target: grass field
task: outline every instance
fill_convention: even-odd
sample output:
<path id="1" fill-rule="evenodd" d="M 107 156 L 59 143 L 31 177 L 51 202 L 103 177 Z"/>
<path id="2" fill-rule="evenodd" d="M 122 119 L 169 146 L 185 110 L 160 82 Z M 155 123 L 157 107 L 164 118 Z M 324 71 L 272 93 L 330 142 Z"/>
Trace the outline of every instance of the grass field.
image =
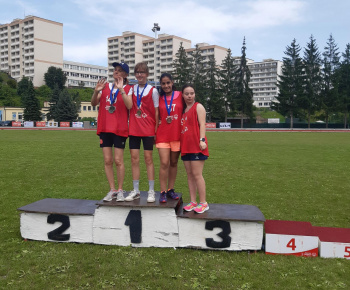
<path id="1" fill-rule="evenodd" d="M 104 173 L 102 156 L 97 137 L 93 131 L 52 131 L 0 130 L 0 220 L 0 289 L 97 289 L 104 288 L 127 289 L 286 289 L 350 289 L 350 261 L 342 259 L 305 258 L 286 256 L 270 256 L 262 253 L 208 251 L 184 249 L 137 248 L 84 244 L 23 241 L 20 235 L 19 213 L 17 208 L 44 198 L 102 199 L 109 189 Z M 207 186 L 207 199 L 209 203 L 229 203 L 257 205 L 267 219 L 310 221 L 314 226 L 350 227 L 350 184 L 349 179 L 350 133 L 207 132 L 211 158 L 205 163 L 204 174 Z M 176 190 L 183 193 L 185 203 L 189 200 L 184 166 L 180 160 Z M 129 153 L 126 149 L 125 156 L 126 170 L 125 189 L 130 191 L 132 184 Z M 142 163 L 140 189 L 147 190 L 145 167 Z M 159 168 L 158 153 L 154 151 L 156 173 Z M 159 189 L 158 177 L 155 189 Z"/>

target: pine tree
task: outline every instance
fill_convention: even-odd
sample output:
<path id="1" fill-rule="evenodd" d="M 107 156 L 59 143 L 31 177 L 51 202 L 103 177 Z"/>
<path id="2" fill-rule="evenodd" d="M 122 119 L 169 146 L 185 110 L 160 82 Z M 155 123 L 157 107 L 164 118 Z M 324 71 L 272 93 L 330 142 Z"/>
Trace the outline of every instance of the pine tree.
<path id="1" fill-rule="evenodd" d="M 337 45 L 331 33 L 328 40 L 327 45 L 324 49 L 323 56 L 323 70 L 322 93 L 321 92 L 322 100 L 322 108 L 325 114 L 326 120 L 326 128 L 328 128 L 328 124 L 329 118 L 330 113 L 336 111 L 338 83 L 337 76 L 336 72 L 339 67 L 340 62 L 339 61 L 339 54 Z"/>
<path id="2" fill-rule="evenodd" d="M 338 109 L 339 111 L 344 113 L 344 129 L 345 127 L 346 129 L 347 125 L 348 116 L 350 108 L 350 45 L 349 42 L 346 46 L 345 52 L 343 53 L 342 54 L 343 59 L 338 70 L 339 79 L 338 98 Z"/>
<path id="3" fill-rule="evenodd" d="M 249 86 L 250 76 L 251 78 L 251 73 L 247 65 L 246 54 L 246 46 L 245 39 L 244 37 L 243 44 L 241 51 L 242 55 L 240 61 L 240 63 L 237 68 L 235 72 L 236 96 L 235 94 L 236 109 L 240 112 L 241 116 L 241 128 L 243 128 L 243 119 L 244 115 L 249 116 L 250 119 L 252 119 L 254 114 L 253 113 L 253 93 Z"/>
<path id="4" fill-rule="evenodd" d="M 196 100 L 202 104 L 203 106 L 207 108 L 206 101 L 206 96 L 204 76 L 204 72 L 203 57 L 198 45 L 196 45 L 196 47 L 190 59 L 190 77 L 189 81 L 193 84 L 195 92 L 196 92 Z"/>
<path id="5" fill-rule="evenodd" d="M 60 122 L 67 121 L 65 122 L 70 122 L 75 121 L 78 117 L 77 109 L 76 105 L 73 101 L 67 89 L 63 89 L 60 93 L 59 95 L 59 99 L 57 103 L 56 112 L 56 116 L 55 121 Z"/>
<path id="6" fill-rule="evenodd" d="M 24 104 L 25 100 L 24 100 L 27 93 L 28 89 L 30 85 L 29 84 L 30 81 L 29 78 L 25 77 L 21 77 L 23 78 L 18 82 L 17 87 L 17 93 L 21 98 L 21 102 L 24 107 Z"/>
<path id="7" fill-rule="evenodd" d="M 294 38 L 291 45 L 286 47 L 285 56 L 283 58 L 282 75 L 279 76 L 280 78 L 277 85 L 279 89 L 279 93 L 276 98 L 278 102 L 274 102 L 271 107 L 281 114 L 290 116 L 290 128 L 293 128 L 293 118 L 297 115 L 299 108 L 299 101 L 303 98 L 304 90 L 304 78 L 303 65 L 302 60 L 299 55 L 301 49 L 299 45 L 297 44 Z"/>
<path id="8" fill-rule="evenodd" d="M 180 46 L 178 52 L 176 53 L 176 57 L 173 63 L 173 67 L 174 69 L 173 74 L 174 82 L 175 86 L 181 90 L 182 86 L 187 83 L 190 82 L 190 62 L 181 41 Z"/>
<path id="9" fill-rule="evenodd" d="M 214 56 L 210 56 L 209 61 L 207 67 L 205 70 L 206 95 L 205 93 L 207 106 L 206 108 L 208 119 L 209 121 L 216 120 L 221 120 L 224 118 L 223 109 L 224 105 L 222 96 L 221 91 L 219 87 L 219 71 L 216 65 L 216 61 Z"/>
<path id="10" fill-rule="evenodd" d="M 24 104 L 24 110 L 23 117 L 24 121 L 38 121 L 42 120 L 41 116 L 40 105 L 39 101 L 36 95 L 34 88 L 33 83 L 29 80 L 27 91 L 25 93 L 23 92 L 24 98 L 23 96 Z"/>
<path id="11" fill-rule="evenodd" d="M 235 108 L 234 98 L 235 94 L 235 74 L 234 74 L 236 67 L 234 63 L 234 60 L 231 54 L 231 50 L 229 49 L 228 48 L 227 54 L 221 65 L 220 78 L 220 89 L 222 93 L 224 105 L 224 110 L 225 122 L 227 122 L 228 112 L 233 112 L 234 114 Z"/>
<path id="12" fill-rule="evenodd" d="M 47 119 L 50 120 L 56 120 L 57 116 L 57 111 L 56 113 L 57 105 L 59 98 L 61 92 L 57 84 L 54 86 L 54 90 L 53 88 L 50 101 L 50 105 L 49 110 L 47 114 Z"/>
<path id="13" fill-rule="evenodd" d="M 310 121 L 311 115 L 315 113 L 316 110 L 320 108 L 321 100 L 321 83 L 322 79 L 321 70 L 321 58 L 320 53 L 316 44 L 316 41 L 311 34 L 310 40 L 307 44 L 307 46 L 304 50 L 304 55 L 305 79 L 305 93 L 302 97 L 300 101 L 301 108 L 305 110 L 307 115 L 308 124 L 308 128 L 310 128 Z"/>

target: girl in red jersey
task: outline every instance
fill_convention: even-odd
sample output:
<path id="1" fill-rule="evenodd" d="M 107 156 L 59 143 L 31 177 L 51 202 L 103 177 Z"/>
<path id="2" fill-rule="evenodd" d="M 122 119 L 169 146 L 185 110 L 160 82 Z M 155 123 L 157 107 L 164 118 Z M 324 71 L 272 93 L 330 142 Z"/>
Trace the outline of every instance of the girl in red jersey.
<path id="1" fill-rule="evenodd" d="M 158 116 L 159 94 L 157 89 L 147 83 L 149 72 L 148 66 L 145 62 L 137 63 L 134 69 L 134 73 L 138 83 L 132 87 L 129 93 L 129 96 L 132 103 L 132 108 L 130 109 L 129 126 L 129 145 L 131 156 L 133 183 L 133 189 L 125 199 L 127 201 L 131 201 L 140 198 L 139 182 L 140 176 L 140 168 L 139 164 L 141 140 L 142 140 L 144 152 L 144 156 L 149 184 L 149 188 L 147 202 L 155 202 L 154 177 L 153 149 L 155 135 L 157 130 L 158 121 Z"/>
<path id="2" fill-rule="evenodd" d="M 185 168 L 187 173 L 189 190 L 190 194 L 191 202 L 183 208 L 186 211 L 190 211 L 194 210 L 197 213 L 202 213 L 208 210 L 209 206 L 206 200 L 206 190 L 205 181 L 202 174 L 205 161 L 209 156 L 207 141 L 205 134 L 206 114 L 205 108 L 199 103 L 195 102 L 195 94 L 194 87 L 187 83 L 182 89 L 182 93 L 185 103 L 185 107 L 181 122 L 182 126 L 181 135 L 181 158 L 184 162 Z M 199 199 L 200 203 L 197 205 L 196 198 L 196 193 L 198 189 Z"/>
<path id="3" fill-rule="evenodd" d="M 160 78 L 161 89 L 159 103 L 159 123 L 156 136 L 156 147 L 158 149 L 160 160 L 160 167 L 159 176 L 161 193 L 160 194 L 159 202 L 163 203 L 167 201 L 167 196 L 176 200 L 180 198 L 175 192 L 174 188 L 177 172 L 177 165 L 180 152 L 181 118 L 183 107 L 183 101 L 181 92 L 175 90 L 172 76 L 167 73 L 163 73 Z"/>
<path id="4" fill-rule="evenodd" d="M 128 136 L 128 110 L 133 105 L 127 95 L 131 87 L 127 83 L 127 77 L 129 73 L 129 68 L 126 63 L 115 63 L 112 64 L 115 69 L 113 73 L 114 83 L 109 83 L 104 79 L 99 80 L 95 88 L 91 101 L 92 106 L 97 106 L 99 103 L 97 134 L 100 138 L 100 146 L 103 152 L 105 172 L 110 188 L 110 189 L 103 201 L 110 201 L 114 198 L 117 198 L 117 201 L 124 201 L 123 181 L 124 183 L 125 170 L 123 157 L 126 140 Z M 115 187 L 113 164 L 113 145 L 114 147 L 114 161 L 116 165 L 118 185 L 118 191 Z"/>

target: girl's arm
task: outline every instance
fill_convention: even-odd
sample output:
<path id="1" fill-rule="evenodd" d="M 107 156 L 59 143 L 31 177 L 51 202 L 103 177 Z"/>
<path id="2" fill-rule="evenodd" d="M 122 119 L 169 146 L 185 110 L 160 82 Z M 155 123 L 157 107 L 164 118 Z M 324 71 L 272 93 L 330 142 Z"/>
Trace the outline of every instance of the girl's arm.
<path id="1" fill-rule="evenodd" d="M 206 128 L 206 112 L 204 107 L 200 104 L 198 104 L 196 110 L 197 108 L 197 112 L 199 127 L 200 135 L 200 139 L 205 138 Z M 199 143 L 200 149 L 203 150 L 207 148 L 207 144 L 203 141 L 199 141 L 198 139 Z"/>

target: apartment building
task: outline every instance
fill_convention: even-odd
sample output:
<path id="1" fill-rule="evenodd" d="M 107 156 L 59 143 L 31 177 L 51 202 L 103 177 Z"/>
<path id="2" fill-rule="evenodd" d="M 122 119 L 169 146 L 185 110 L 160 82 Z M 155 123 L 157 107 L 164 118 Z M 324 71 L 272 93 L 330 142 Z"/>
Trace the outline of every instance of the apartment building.
<path id="1" fill-rule="evenodd" d="M 203 61 L 203 66 L 205 67 L 207 66 L 210 59 L 210 57 L 214 57 L 218 66 L 222 63 L 227 54 L 228 49 L 220 46 L 214 45 L 210 45 L 207 43 L 200 43 L 196 44 L 201 52 Z M 194 48 L 189 48 L 191 49 L 186 49 L 186 51 L 187 55 L 191 57 L 193 53 L 196 49 Z"/>
<path id="2" fill-rule="evenodd" d="M 279 77 L 282 73 L 282 62 L 278 60 L 269 59 L 265 59 L 261 62 L 256 62 L 248 63 L 248 66 L 251 72 L 251 79 L 249 85 L 253 92 L 254 106 L 259 107 L 264 107 L 269 108 L 272 102 L 277 101 L 276 96 L 278 95 L 279 91 L 277 84 Z"/>
<path id="3" fill-rule="evenodd" d="M 130 70 L 129 79 L 135 81 L 134 70 L 135 65 L 139 62 L 144 61 L 148 64 L 150 72 L 149 73 L 149 80 L 152 82 L 158 81 L 161 74 L 165 72 L 170 72 L 173 70 L 172 63 L 179 48 L 181 42 L 185 49 L 191 47 L 191 41 L 177 36 L 165 34 L 160 34 L 157 38 L 151 37 L 137 33 L 127 31 L 122 33 L 122 36 L 116 36 L 108 38 L 108 77 L 109 81 L 113 81 L 113 71 L 112 62 L 126 62 L 129 66 Z"/>
<path id="4" fill-rule="evenodd" d="M 71 87 L 76 87 L 80 86 L 92 88 L 95 88 L 96 84 L 99 79 L 108 77 L 108 72 L 107 67 L 87 64 L 76 62 L 63 60 L 63 71 L 67 78 L 66 86 Z"/>
<path id="5" fill-rule="evenodd" d="M 127 31 L 123 32 L 121 36 L 117 36 L 111 37 L 107 39 L 108 45 L 108 79 L 110 82 L 113 81 L 113 71 L 114 69 L 112 65 L 113 62 L 124 62 L 128 64 L 130 71 L 129 78 L 134 80 L 134 74 L 133 74 L 136 63 L 143 61 L 143 48 L 142 41 L 152 39 L 151 37 L 137 33 Z"/>
<path id="6" fill-rule="evenodd" d="M 62 68 L 63 64 L 63 24 L 61 23 L 33 16 L 27 16 L 23 19 L 14 19 L 11 23 L 0 25 L 0 68 L 2 71 L 9 72 L 11 76 L 18 81 L 24 76 L 32 80 L 35 88 L 44 84 L 44 75 L 50 66 L 54 66 Z"/>

